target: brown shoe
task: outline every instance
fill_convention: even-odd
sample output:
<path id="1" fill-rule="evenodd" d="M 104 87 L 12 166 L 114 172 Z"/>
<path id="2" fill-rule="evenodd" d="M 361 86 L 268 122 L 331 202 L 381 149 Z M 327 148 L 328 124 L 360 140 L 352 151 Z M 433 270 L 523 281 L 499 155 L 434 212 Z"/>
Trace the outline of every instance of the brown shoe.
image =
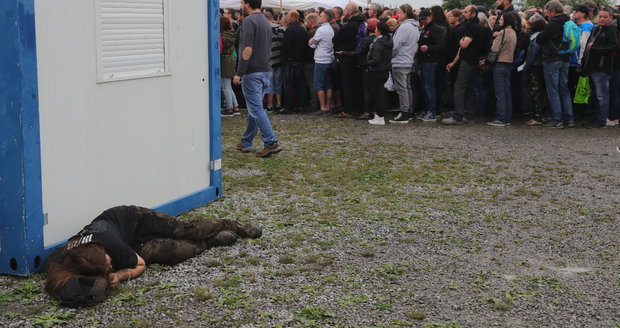
<path id="1" fill-rule="evenodd" d="M 273 154 L 279 153 L 282 149 L 279 145 L 280 144 L 276 141 L 269 146 L 267 146 L 260 151 L 255 154 L 259 157 L 267 157 Z"/>
<path id="2" fill-rule="evenodd" d="M 252 148 L 248 148 L 244 147 L 242 142 L 240 142 L 236 145 L 236 149 L 241 152 L 243 153 L 247 153 L 252 152 Z"/>

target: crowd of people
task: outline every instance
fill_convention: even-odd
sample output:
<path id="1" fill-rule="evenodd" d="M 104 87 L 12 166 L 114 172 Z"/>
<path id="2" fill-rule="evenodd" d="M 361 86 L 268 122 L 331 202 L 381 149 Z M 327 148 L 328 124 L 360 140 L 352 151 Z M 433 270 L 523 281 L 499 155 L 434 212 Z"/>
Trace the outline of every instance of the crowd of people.
<path id="1" fill-rule="evenodd" d="M 555 128 L 574 127 L 576 119 L 582 120 L 587 127 L 602 128 L 618 125 L 620 102 L 620 36 L 618 30 L 619 7 L 600 7 L 590 0 L 572 9 L 555 0 L 551 0 L 543 8 L 531 7 L 516 11 L 510 0 L 497 0 L 493 10 L 472 4 L 462 9 L 446 10 L 439 6 L 415 10 L 408 3 L 394 9 L 373 5 L 363 10 L 352 2 L 343 8 L 275 11 L 269 7 L 261 9 L 272 30 L 270 83 L 263 100 L 265 110 L 281 114 L 301 113 L 309 106 L 313 114 L 367 120 L 371 124 L 386 125 L 386 111 L 396 112 L 389 122 L 404 124 L 416 119 L 452 125 L 464 124 L 482 116 L 493 117 L 487 124 L 494 126 L 509 126 L 514 117 L 523 117 L 528 125 Z M 244 96 L 230 82 L 236 70 L 238 33 L 244 19 L 244 13 L 227 8 L 221 15 L 221 59 L 222 67 L 223 117 L 237 115 Z"/>

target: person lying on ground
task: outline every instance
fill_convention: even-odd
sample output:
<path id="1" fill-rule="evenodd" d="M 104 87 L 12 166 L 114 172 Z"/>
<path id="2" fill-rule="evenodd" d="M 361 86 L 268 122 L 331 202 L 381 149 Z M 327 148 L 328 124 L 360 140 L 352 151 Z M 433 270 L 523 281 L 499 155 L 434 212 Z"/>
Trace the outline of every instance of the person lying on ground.
<path id="1" fill-rule="evenodd" d="M 45 267 L 46 274 L 45 289 L 48 294 L 66 306 L 73 307 L 89 305 L 105 300 L 111 289 L 117 287 L 119 283 L 139 276 L 148 264 L 174 265 L 198 254 L 210 247 L 233 245 L 239 238 L 261 238 L 262 230 L 254 224 L 228 220 L 205 220 L 183 221 L 161 212 L 137 206 L 118 206 L 105 211 L 66 242 L 57 247 L 47 260 Z"/>

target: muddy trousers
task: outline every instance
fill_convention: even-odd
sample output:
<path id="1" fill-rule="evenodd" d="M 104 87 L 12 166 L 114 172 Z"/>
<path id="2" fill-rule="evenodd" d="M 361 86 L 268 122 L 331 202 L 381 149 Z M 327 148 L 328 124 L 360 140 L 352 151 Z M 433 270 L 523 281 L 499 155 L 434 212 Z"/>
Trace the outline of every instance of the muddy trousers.
<path id="1" fill-rule="evenodd" d="M 134 243 L 132 247 L 148 264 L 159 263 L 157 264 L 173 265 L 179 263 L 200 253 L 208 248 L 219 246 L 228 246 L 237 240 L 217 238 L 218 234 L 222 231 L 230 231 L 241 237 L 247 237 L 241 223 L 229 220 L 205 220 L 183 221 L 161 212 L 145 208 L 137 207 L 137 216 Z"/>

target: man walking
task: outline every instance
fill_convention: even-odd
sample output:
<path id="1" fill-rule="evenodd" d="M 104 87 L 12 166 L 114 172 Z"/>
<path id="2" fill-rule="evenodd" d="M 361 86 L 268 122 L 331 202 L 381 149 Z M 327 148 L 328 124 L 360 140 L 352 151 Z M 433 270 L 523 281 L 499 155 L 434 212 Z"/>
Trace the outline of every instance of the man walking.
<path id="1" fill-rule="evenodd" d="M 251 152 L 253 140 L 260 128 L 264 148 L 256 154 L 260 157 L 267 157 L 282 150 L 279 145 L 266 112 L 263 106 L 262 100 L 269 85 L 271 68 L 270 64 L 271 46 L 271 40 L 272 36 L 270 24 L 260 11 L 261 0 L 241 0 L 242 10 L 246 16 L 240 28 L 239 55 L 239 61 L 236 75 L 232 82 L 237 85 L 241 84 L 243 93 L 247 102 L 248 115 L 246 131 L 236 148 L 242 152 Z"/>

